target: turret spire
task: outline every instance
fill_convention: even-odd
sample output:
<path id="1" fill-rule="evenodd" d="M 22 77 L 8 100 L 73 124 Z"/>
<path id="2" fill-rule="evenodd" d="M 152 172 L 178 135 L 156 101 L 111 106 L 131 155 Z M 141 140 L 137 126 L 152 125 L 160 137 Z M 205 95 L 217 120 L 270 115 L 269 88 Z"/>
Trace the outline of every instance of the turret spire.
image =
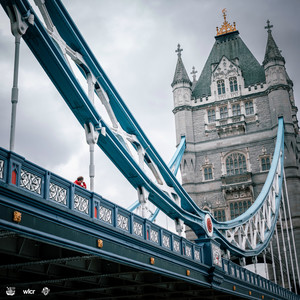
<path id="1" fill-rule="evenodd" d="M 273 38 L 271 28 L 273 28 L 273 25 L 270 25 L 270 21 L 268 19 L 267 21 L 267 26 L 265 26 L 265 30 L 266 28 L 268 33 L 268 38 L 267 42 L 265 55 L 264 59 L 263 64 L 264 65 L 271 61 L 283 61 L 285 64 L 285 61 L 282 55 L 281 56 L 281 52 L 278 48 L 278 47 Z"/>
<path id="2" fill-rule="evenodd" d="M 179 43 L 177 46 L 177 49 L 174 51 L 177 53 L 178 57 L 177 63 L 174 76 L 173 81 L 171 85 L 173 87 L 176 83 L 183 82 L 187 83 L 191 85 L 192 85 L 186 70 L 183 63 L 181 56 L 181 51 L 182 53 L 183 49 L 182 50 Z"/>
<path id="3" fill-rule="evenodd" d="M 196 82 L 196 73 L 198 73 L 195 69 L 194 65 L 192 68 L 192 72 L 189 74 L 191 74 L 193 78 L 193 82 Z"/>

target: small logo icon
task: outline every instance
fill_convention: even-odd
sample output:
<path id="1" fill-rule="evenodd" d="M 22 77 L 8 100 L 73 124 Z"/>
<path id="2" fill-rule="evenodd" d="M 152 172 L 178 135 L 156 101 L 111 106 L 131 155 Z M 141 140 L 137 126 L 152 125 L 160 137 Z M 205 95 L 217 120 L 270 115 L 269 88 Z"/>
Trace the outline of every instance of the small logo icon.
<path id="1" fill-rule="evenodd" d="M 29 289 L 25 290 L 23 290 L 23 294 L 25 295 L 29 295 L 27 294 L 31 295 L 35 294 L 35 290 Z"/>
<path id="2" fill-rule="evenodd" d="M 41 292 L 43 294 L 46 296 L 49 294 L 50 290 L 48 287 L 44 287 Z"/>
<path id="3" fill-rule="evenodd" d="M 7 287 L 6 294 L 9 296 L 14 296 L 16 291 L 16 288 L 14 287 Z"/>

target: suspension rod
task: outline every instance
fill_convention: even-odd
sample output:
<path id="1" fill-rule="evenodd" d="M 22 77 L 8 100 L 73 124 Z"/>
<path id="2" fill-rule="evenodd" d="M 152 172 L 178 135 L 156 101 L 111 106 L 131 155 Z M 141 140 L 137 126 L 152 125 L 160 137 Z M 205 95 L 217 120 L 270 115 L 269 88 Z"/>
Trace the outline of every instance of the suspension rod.
<path id="1" fill-rule="evenodd" d="M 288 227 L 287 217 L 285 203 L 284 191 L 282 188 L 282 203 L 284 216 L 286 232 L 288 242 L 288 246 L 289 250 L 290 260 L 292 271 L 293 280 L 294 284 L 295 291 L 297 291 L 296 285 L 296 281 L 295 274 L 294 266 L 291 248 L 291 244 Z"/>
<path id="2" fill-rule="evenodd" d="M 14 151 L 15 147 L 15 141 L 16 121 L 17 108 L 18 98 L 18 77 L 19 63 L 20 43 L 21 38 L 18 34 L 15 37 L 15 50 L 14 67 L 13 84 L 11 98 L 12 107 L 11 116 L 11 120 L 10 141 L 10 151 Z"/>
<path id="3" fill-rule="evenodd" d="M 268 271 L 266 259 L 266 250 L 264 250 L 263 253 L 263 258 L 265 270 L 265 274 L 267 279 L 269 279 Z"/>
<path id="4" fill-rule="evenodd" d="M 274 279 L 275 284 L 277 284 L 277 276 L 276 272 L 275 261 L 273 249 L 273 238 L 270 243 L 270 248 L 271 256 L 272 264 Z"/>
<path id="5" fill-rule="evenodd" d="M 282 283 L 282 287 L 285 288 L 284 279 L 282 264 L 282 260 L 281 256 L 280 247 L 278 235 L 277 226 L 276 224 L 275 229 L 276 238 L 277 248 L 279 261 L 280 269 Z"/>
<path id="6" fill-rule="evenodd" d="M 290 279 L 289 268 L 287 256 L 287 253 L 285 241 L 285 237 L 283 229 L 282 218 L 281 208 L 280 207 L 279 214 L 279 218 L 281 234 L 282 242 L 283 243 L 284 257 L 286 266 L 287 274 L 288 285 L 290 292 L 291 290 L 291 286 Z"/>
<path id="7" fill-rule="evenodd" d="M 286 193 L 286 201 L 288 209 L 290 224 L 291 233 L 292 237 L 293 246 L 295 259 L 296 265 L 297 274 L 298 278 L 298 284 L 300 287 L 300 283 L 299 268 L 297 254 L 295 243 L 294 233 L 292 221 L 291 212 L 289 202 L 289 198 L 288 194 L 285 172 L 283 168 L 284 184 L 284 185 Z"/>

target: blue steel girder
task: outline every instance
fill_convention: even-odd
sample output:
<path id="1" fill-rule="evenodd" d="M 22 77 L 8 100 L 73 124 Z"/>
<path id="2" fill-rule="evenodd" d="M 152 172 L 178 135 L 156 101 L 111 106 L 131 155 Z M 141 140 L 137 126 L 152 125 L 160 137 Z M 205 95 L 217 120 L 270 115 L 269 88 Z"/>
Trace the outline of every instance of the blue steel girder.
<path id="1" fill-rule="evenodd" d="M 100 135 L 97 144 L 118 168 L 127 179 L 136 189 L 141 186 L 146 188 L 150 192 L 149 196 L 149 200 L 173 219 L 182 219 L 194 230 L 197 235 L 201 235 L 206 234 L 203 225 L 204 214 L 197 206 L 178 182 L 169 169 L 165 164 L 137 123 L 89 49 L 81 35 L 60 1 L 47 1 L 47 7 L 51 14 L 52 21 L 58 19 L 58 24 L 55 23 L 62 37 L 67 36 L 67 40 L 76 50 L 80 49 L 80 53 L 89 67 L 94 76 L 109 96 L 114 112 L 123 128 L 139 137 L 139 141 L 147 151 L 147 155 L 156 163 L 162 176 L 168 185 L 173 187 L 181 201 L 181 207 L 179 206 L 154 183 L 147 176 L 141 169 L 125 148 L 123 144 L 103 121 L 74 75 L 57 44 L 50 36 L 42 23 L 37 16 L 27 0 L 18 0 L 14 2 L 22 16 L 26 16 L 30 13 L 34 15 L 34 25 L 31 25 L 23 36 L 23 38 L 49 77 L 56 87 L 75 116 L 82 126 L 90 122 L 96 127 L 106 127 L 106 136 Z M 12 2 L 3 0 L 1 4 L 7 13 L 7 6 L 11 6 Z M 63 18 L 64 22 L 60 23 Z"/>
<path id="2" fill-rule="evenodd" d="M 167 184 L 175 190 L 181 200 L 181 207 L 185 210 L 203 217 L 203 213 L 185 191 L 173 175 L 144 133 L 120 96 L 94 56 L 71 18 L 63 5 L 60 1 L 46 1 L 45 3 L 48 12 L 59 33 L 65 42 L 73 49 L 81 54 L 88 67 L 101 86 L 108 96 L 110 104 L 117 119 L 121 126 L 127 133 L 135 135 L 143 148 L 146 149 L 146 154 L 157 166 L 161 175 Z M 133 185 L 136 188 L 141 185 L 136 178 L 138 183 Z"/>
<path id="3" fill-rule="evenodd" d="M 179 143 L 175 152 L 173 156 L 168 164 L 168 168 L 171 170 L 174 175 L 175 176 L 176 176 L 186 147 L 186 142 L 185 144 L 186 139 L 185 136 L 182 136 L 181 139 L 180 143 Z M 128 207 L 128 210 L 133 211 L 139 207 L 141 203 L 138 200 L 132 204 Z M 149 220 L 154 221 L 156 218 L 160 210 L 158 209 L 160 208 L 156 208 L 155 212 L 148 218 Z"/>
<path id="4" fill-rule="evenodd" d="M 1 0 L 0 2 L 6 12 L 8 6 L 15 5 L 25 19 L 30 13 L 34 15 L 34 24 L 29 26 L 23 38 L 56 87 L 75 116 L 82 126 L 91 122 L 95 128 L 106 128 L 106 135 L 99 135 L 97 144 L 135 188 L 145 188 L 149 193 L 149 200 L 170 217 L 174 219 L 180 219 L 194 231 L 198 237 L 210 236 L 234 254 L 241 256 L 250 256 L 257 255 L 266 247 L 276 223 L 280 193 L 275 193 L 276 210 L 273 214 L 272 224 L 258 241 L 246 240 L 247 246 L 239 245 L 234 238 L 236 231 L 244 235 L 247 228 L 252 226 L 256 231 L 257 223 L 264 227 L 258 219 L 252 219 L 259 213 L 271 190 L 278 167 L 283 161 L 283 119 L 279 120 L 278 132 L 282 139 L 277 143 L 271 169 L 261 196 L 253 207 L 237 219 L 221 223 L 209 217 L 213 230 L 208 232 L 206 221 L 207 213 L 201 210 L 189 196 L 163 161 L 144 133 L 97 61 L 66 10 L 60 0 L 45 1 L 45 6 L 52 22 L 63 40 L 70 48 L 81 56 L 84 62 L 80 67 L 86 75 L 90 72 L 96 80 L 94 88 L 102 88 L 108 97 L 111 108 L 117 120 L 126 132 L 135 136 L 145 151 L 144 159 L 156 165 L 162 178 L 168 187 L 172 189 L 180 201 L 181 206 L 174 202 L 174 198 L 164 192 L 158 183 L 152 181 L 128 152 L 125 145 L 103 120 L 75 77 L 63 54 L 59 45 L 50 35 L 33 10 L 27 0 L 17 0 L 13 1 Z M 282 178 L 279 173 L 279 189 L 280 191 Z"/>
<path id="5" fill-rule="evenodd" d="M 234 252 L 238 253 L 239 256 L 255 256 L 262 252 L 268 245 L 270 240 L 273 235 L 277 221 L 281 203 L 284 161 L 284 121 L 281 116 L 278 120 L 278 127 L 276 143 L 271 166 L 267 178 L 261 191 L 255 201 L 249 209 L 241 215 L 234 219 L 226 222 L 219 222 L 215 220 L 214 225 L 215 230 L 214 231 L 213 238 L 223 244 L 230 249 L 235 248 Z M 225 241 L 222 237 L 226 236 Z"/>

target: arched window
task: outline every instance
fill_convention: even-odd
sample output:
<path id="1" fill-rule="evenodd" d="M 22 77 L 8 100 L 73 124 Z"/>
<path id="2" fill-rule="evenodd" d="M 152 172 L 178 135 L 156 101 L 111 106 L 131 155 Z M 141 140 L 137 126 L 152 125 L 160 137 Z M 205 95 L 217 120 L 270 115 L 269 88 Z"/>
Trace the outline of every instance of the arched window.
<path id="1" fill-rule="evenodd" d="M 229 117 L 228 116 L 228 110 L 226 105 L 225 107 L 221 107 L 220 110 L 220 117 L 221 119 Z"/>
<path id="2" fill-rule="evenodd" d="M 207 111 L 208 115 L 208 123 L 216 122 L 215 121 L 215 111 L 214 109 L 210 109 Z"/>
<path id="3" fill-rule="evenodd" d="M 225 94 L 225 85 L 224 80 L 219 80 L 217 81 L 218 93 L 219 95 L 224 94 Z"/>
<path id="4" fill-rule="evenodd" d="M 229 77 L 230 88 L 230 92 L 233 92 L 238 90 L 237 82 L 237 78 L 235 77 L 231 77 L 230 79 Z"/>
<path id="5" fill-rule="evenodd" d="M 205 167 L 204 170 L 204 180 L 209 180 L 213 179 L 212 171 L 212 167 L 210 165 L 209 167 Z"/>
<path id="6" fill-rule="evenodd" d="M 266 157 L 262 157 L 261 160 L 261 169 L 262 171 L 266 171 L 270 169 L 270 156 L 264 156 Z"/>
<path id="7" fill-rule="evenodd" d="M 240 105 L 241 104 L 236 104 L 232 105 L 232 112 L 233 116 L 237 116 L 241 114 Z"/>
<path id="8" fill-rule="evenodd" d="M 240 153 L 233 153 L 227 157 L 226 160 L 226 167 L 227 175 L 236 175 L 246 173 L 247 171 L 246 159 L 244 155 Z"/>
<path id="9" fill-rule="evenodd" d="M 246 115 L 252 114 L 254 113 L 253 102 L 251 101 L 249 101 L 245 103 L 245 107 Z"/>

